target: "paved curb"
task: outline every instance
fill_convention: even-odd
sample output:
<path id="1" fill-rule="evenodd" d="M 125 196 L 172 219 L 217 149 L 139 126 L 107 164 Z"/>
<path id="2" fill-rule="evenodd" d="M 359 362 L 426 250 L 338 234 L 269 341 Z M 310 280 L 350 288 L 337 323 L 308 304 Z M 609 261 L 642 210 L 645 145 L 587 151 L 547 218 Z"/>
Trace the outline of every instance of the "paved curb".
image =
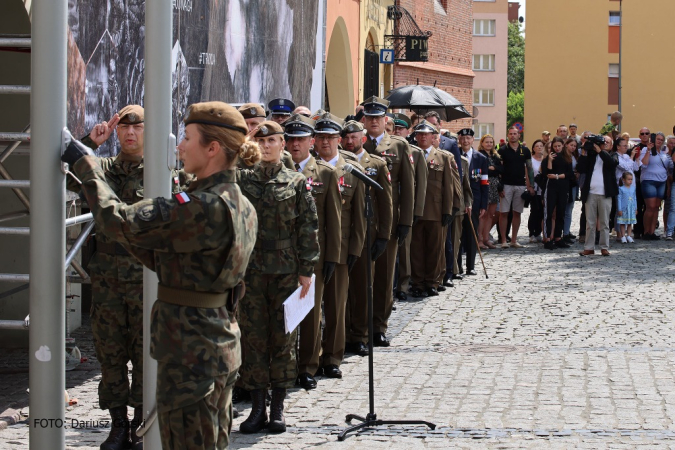
<path id="1" fill-rule="evenodd" d="M 0 430 L 5 430 L 8 426 L 13 425 L 21 421 L 21 414 L 19 410 L 12 409 L 8 409 L 1 413 L 0 414 Z"/>

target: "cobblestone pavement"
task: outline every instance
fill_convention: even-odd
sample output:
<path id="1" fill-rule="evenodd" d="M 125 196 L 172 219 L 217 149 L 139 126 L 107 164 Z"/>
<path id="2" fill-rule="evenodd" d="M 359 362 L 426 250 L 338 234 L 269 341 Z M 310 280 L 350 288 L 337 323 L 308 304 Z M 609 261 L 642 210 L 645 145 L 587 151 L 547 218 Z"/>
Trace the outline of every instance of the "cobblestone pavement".
<path id="1" fill-rule="evenodd" d="M 392 347 L 375 350 L 375 411 L 381 420 L 420 419 L 436 423 L 435 431 L 421 426 L 381 426 L 353 435 L 344 442 L 337 442 L 337 435 L 345 426 L 345 414 L 365 415 L 368 411 L 368 359 L 349 355 L 342 365 L 342 380 L 320 379 L 316 391 L 292 390 L 286 402 L 288 433 L 245 435 L 236 432 L 251 406 L 244 403 L 243 415 L 233 425 L 231 448 L 291 449 L 314 447 L 342 449 L 385 448 L 579 448 L 598 449 L 675 448 L 675 313 L 672 276 L 675 271 L 675 244 L 663 241 L 621 245 L 612 240 L 611 257 L 579 257 L 580 243 L 567 250 L 547 251 L 539 244 L 527 244 L 525 249 L 491 250 L 484 255 L 489 276 L 467 277 L 436 298 L 399 302 L 391 320 Z M 104 416 L 96 407 L 97 372 L 90 372 L 91 377 L 68 388 L 71 396 L 80 399 L 80 406 L 68 408 L 67 419 L 95 420 Z M 87 427 L 67 430 L 68 448 L 98 448 L 108 431 Z M 25 420 L 0 432 L 0 448 L 27 448 L 28 425 Z"/>

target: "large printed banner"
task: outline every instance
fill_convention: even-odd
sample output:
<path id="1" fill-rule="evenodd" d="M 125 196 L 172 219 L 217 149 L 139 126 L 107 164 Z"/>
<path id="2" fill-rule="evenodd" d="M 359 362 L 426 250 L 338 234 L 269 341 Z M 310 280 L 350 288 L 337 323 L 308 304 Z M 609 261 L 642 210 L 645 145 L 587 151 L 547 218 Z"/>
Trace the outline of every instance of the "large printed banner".
<path id="1" fill-rule="evenodd" d="M 321 105 L 323 85 L 323 28 L 324 2 L 320 0 L 173 0 L 173 34 L 172 49 L 173 129 L 178 138 L 182 134 L 181 120 L 188 105 L 195 102 L 217 100 L 233 103 L 258 102 L 265 103 L 276 97 L 290 98 L 298 105 L 305 105 L 316 111 Z M 143 104 L 144 74 L 145 0 L 69 0 L 69 50 L 68 54 L 69 84 L 68 126 L 76 136 L 83 136 L 98 122 L 108 119 L 126 104 L 134 103 Z M 117 154 L 117 140 L 113 138 L 98 151 L 102 155 Z"/>

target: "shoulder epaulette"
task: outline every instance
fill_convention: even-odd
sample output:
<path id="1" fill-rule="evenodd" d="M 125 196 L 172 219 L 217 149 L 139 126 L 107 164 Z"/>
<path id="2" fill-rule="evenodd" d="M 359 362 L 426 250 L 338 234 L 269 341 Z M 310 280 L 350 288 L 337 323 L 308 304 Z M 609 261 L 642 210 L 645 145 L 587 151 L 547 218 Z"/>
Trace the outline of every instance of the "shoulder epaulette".
<path id="1" fill-rule="evenodd" d="M 395 135 L 390 135 L 389 137 L 394 140 L 397 140 L 402 142 L 408 145 L 409 145 L 408 141 L 405 139 L 399 136 Z"/>
<path id="2" fill-rule="evenodd" d="M 335 170 L 335 167 L 328 163 L 320 159 L 315 159 L 317 166 L 322 166 L 320 167 L 328 168 L 332 170 Z"/>
<path id="3" fill-rule="evenodd" d="M 358 157 L 352 152 L 346 150 L 340 149 L 339 151 L 342 156 L 346 159 L 353 161 L 358 161 Z"/>
<path id="4" fill-rule="evenodd" d="M 369 153 L 368 156 L 370 158 L 378 161 L 385 164 L 388 162 L 383 158 L 378 155 L 372 154 Z"/>

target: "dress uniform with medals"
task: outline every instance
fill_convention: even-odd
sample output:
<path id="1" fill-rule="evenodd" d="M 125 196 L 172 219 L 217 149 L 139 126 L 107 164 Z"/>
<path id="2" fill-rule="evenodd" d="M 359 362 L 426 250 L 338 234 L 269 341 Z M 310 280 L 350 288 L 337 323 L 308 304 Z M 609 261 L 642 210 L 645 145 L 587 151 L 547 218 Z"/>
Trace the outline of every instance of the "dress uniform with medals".
<path id="1" fill-rule="evenodd" d="M 340 260 L 341 236 L 341 198 L 337 173 L 334 167 L 323 161 L 315 159 L 309 152 L 309 145 L 300 154 L 292 153 L 297 171 L 306 177 L 306 190 L 314 197 L 318 219 L 318 235 L 320 250 L 320 256 L 314 270 L 316 275 L 315 286 L 315 306 L 302 321 L 299 328 L 298 374 L 298 383 L 305 389 L 316 389 L 316 381 L 314 377 L 320 366 L 322 301 L 324 293 L 324 281 L 331 278 L 336 266 Z M 287 141 L 294 138 L 308 138 L 313 136 L 315 121 L 295 113 L 285 124 L 285 134 Z"/>
<path id="2" fill-rule="evenodd" d="M 428 176 L 425 205 L 422 216 L 413 226 L 411 251 L 412 273 L 412 287 L 411 294 L 416 297 L 438 295 L 439 278 L 442 268 L 440 254 L 443 250 L 444 240 L 443 229 L 451 222 L 454 190 L 451 161 L 447 153 L 432 146 L 432 137 L 439 132 L 433 125 L 425 120 L 415 127 L 418 143 L 427 147 L 423 149 L 423 157 L 428 169 Z"/>
<path id="3" fill-rule="evenodd" d="M 250 392 L 253 404 L 250 416 L 240 427 L 240 431 L 247 433 L 259 432 L 266 424 L 265 402 L 268 386 L 272 387 L 271 421 L 279 423 L 275 431 L 286 431 L 282 413 L 286 389 L 294 387 L 297 376 L 296 346 L 297 334 L 296 330 L 286 334 L 283 302 L 298 288 L 298 276 L 311 277 L 319 257 L 318 222 L 314 200 L 306 187 L 307 180 L 300 174 L 285 167 L 279 162 L 262 161 L 252 170 L 238 170 L 238 181 L 243 193 L 256 209 L 259 225 L 256 241 L 246 274 L 246 292 L 240 307 L 240 325 L 245 336 L 243 341 L 245 358 L 241 370 L 244 388 Z M 284 134 L 283 128 L 274 121 L 266 121 L 259 125 L 255 138 Z"/>
<path id="4" fill-rule="evenodd" d="M 315 131 L 315 149 L 321 158 L 336 169 L 341 199 L 341 240 L 340 259 L 335 269 L 334 275 L 325 287 L 323 298 L 325 321 L 325 326 L 323 331 L 321 363 L 323 375 L 329 378 L 341 378 L 342 374 L 339 368 L 345 353 L 345 311 L 347 302 L 349 283 L 349 273 L 360 256 L 364 245 L 366 228 L 365 207 L 365 185 L 354 175 L 344 170 L 344 166 L 347 162 L 342 153 L 338 151 L 338 140 L 343 128 L 343 121 L 329 113 L 325 113 L 316 120 Z M 357 162 L 353 161 L 354 170 L 364 170 Z"/>
<path id="5" fill-rule="evenodd" d="M 289 99 L 278 98 L 269 102 L 268 109 L 271 112 L 270 119 L 271 120 L 281 124 L 288 120 L 292 113 L 296 109 L 296 105 Z"/>
<path id="6" fill-rule="evenodd" d="M 133 204 L 125 204 L 110 186 L 97 158 L 86 156 L 92 152 L 77 141 L 71 141 L 62 157 L 73 169 L 82 182 L 82 190 L 92 211 L 97 226 L 110 240 L 119 243 L 147 267 L 156 272 L 159 281 L 158 298 L 152 309 L 150 355 L 158 361 L 157 380 L 157 410 L 162 446 L 165 450 L 217 448 L 227 448 L 231 423 L 231 392 L 240 362 L 239 329 L 234 314 L 241 291 L 241 284 L 255 240 L 258 221 L 253 206 L 242 194 L 235 182 L 235 172 L 226 168 L 192 182 L 187 190 L 166 198 L 143 199 Z M 234 108 L 219 101 L 192 105 L 185 120 L 186 126 L 198 122 L 207 127 L 222 127 L 222 132 L 243 144 L 247 130 L 245 120 Z M 235 159 L 231 157 L 223 162 L 233 164 Z"/>
<path id="7" fill-rule="evenodd" d="M 392 185 L 392 224 L 391 235 L 384 255 L 376 261 L 373 282 L 374 335 L 373 342 L 375 346 L 388 346 L 389 342 L 386 337 L 386 332 L 393 305 L 393 286 L 396 258 L 399 246 L 402 245 L 412 226 L 414 209 L 414 175 L 412 155 L 407 141 L 397 136 L 391 136 L 386 133 L 383 124 L 380 136 L 371 136 L 369 132 L 364 147 L 367 152 L 383 158 L 387 163 Z M 385 115 L 389 102 L 377 97 L 371 97 L 362 103 L 365 116 L 381 117 Z M 366 119 L 366 129 L 368 129 L 368 119 Z"/>
<path id="8" fill-rule="evenodd" d="M 427 186 L 428 170 L 424 157 L 424 152 L 418 147 L 414 145 L 410 145 L 411 152 L 413 157 L 415 177 L 415 189 L 414 222 L 423 215 L 425 204 Z M 404 243 L 399 249 L 398 264 L 397 297 L 400 300 L 405 300 L 410 286 L 411 270 L 410 249 L 412 238 L 412 231 L 406 238 Z M 394 123 L 395 127 L 404 127 L 407 129 L 411 127 L 412 123 L 406 114 L 396 113 L 394 116 Z"/>
<path id="9" fill-rule="evenodd" d="M 365 241 L 360 257 L 356 262 L 349 276 L 349 292 L 345 316 L 346 344 L 347 350 L 362 356 L 368 356 L 368 351 L 367 276 L 367 265 L 370 265 L 371 273 L 374 273 L 375 261 L 384 249 L 379 252 L 374 242 L 376 238 L 385 243 L 390 239 L 392 222 L 392 193 L 390 177 L 386 161 L 381 157 L 367 153 L 361 145 L 355 155 L 356 160 L 362 167 L 365 174 L 382 186 L 383 190 L 371 189 L 371 199 L 373 207 L 373 216 L 371 220 L 371 248 L 365 247 Z M 359 137 L 363 137 L 363 125 L 356 121 L 350 121 L 345 124 L 342 132 L 342 136 L 353 133 L 358 133 Z"/>

